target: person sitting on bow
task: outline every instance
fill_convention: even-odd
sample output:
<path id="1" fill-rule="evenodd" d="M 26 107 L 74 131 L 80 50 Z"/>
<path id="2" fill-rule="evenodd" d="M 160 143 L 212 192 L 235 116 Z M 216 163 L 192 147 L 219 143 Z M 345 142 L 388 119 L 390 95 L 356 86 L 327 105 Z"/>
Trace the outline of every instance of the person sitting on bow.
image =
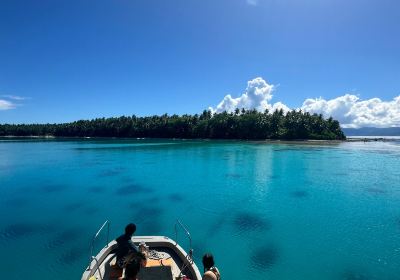
<path id="1" fill-rule="evenodd" d="M 131 239 L 136 230 L 136 225 L 132 223 L 129 223 L 125 228 L 125 233 L 120 236 L 116 239 L 117 245 L 117 250 L 116 255 L 117 259 L 116 263 L 120 268 L 124 268 L 130 260 L 134 258 L 137 254 L 139 250 L 138 246 L 135 245 Z"/>
<path id="2" fill-rule="evenodd" d="M 220 280 L 221 278 L 220 273 L 216 266 L 215 265 L 213 255 L 209 253 L 206 253 L 203 257 L 202 261 L 204 268 L 204 273 L 202 277 L 202 280 Z"/>

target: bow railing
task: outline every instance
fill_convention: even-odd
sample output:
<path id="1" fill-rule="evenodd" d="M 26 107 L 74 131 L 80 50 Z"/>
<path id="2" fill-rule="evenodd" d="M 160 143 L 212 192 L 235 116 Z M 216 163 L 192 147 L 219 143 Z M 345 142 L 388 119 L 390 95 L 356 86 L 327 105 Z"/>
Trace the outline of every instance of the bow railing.
<path id="1" fill-rule="evenodd" d="M 103 229 L 107 227 L 107 235 L 105 248 L 107 248 L 109 243 L 110 224 L 110 223 L 107 219 L 94 235 L 92 239 L 90 247 L 90 251 L 89 264 L 87 270 L 89 270 L 92 268 L 90 267 L 93 259 L 94 261 L 95 259 L 97 266 L 98 269 L 99 267 L 98 261 L 94 255 L 94 250 L 95 242 L 100 234 L 103 230 Z M 101 274 L 100 274 L 100 278 L 102 279 Z M 100 273 L 100 270 L 99 272 Z"/>

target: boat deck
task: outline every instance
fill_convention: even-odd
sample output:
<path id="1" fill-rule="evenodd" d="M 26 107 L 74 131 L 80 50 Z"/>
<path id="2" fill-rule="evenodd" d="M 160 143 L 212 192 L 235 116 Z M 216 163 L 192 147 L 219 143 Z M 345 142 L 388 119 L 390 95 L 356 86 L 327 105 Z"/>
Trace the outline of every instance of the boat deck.
<path id="1" fill-rule="evenodd" d="M 176 279 L 180 274 L 180 267 L 182 266 L 182 262 L 180 260 L 173 251 L 168 248 L 164 248 L 150 248 L 148 256 L 147 261 L 146 267 L 142 267 L 139 273 L 137 278 L 140 280 L 154 280 L 152 279 L 169 280 Z M 97 270 L 93 276 L 97 279 L 103 279 L 116 280 L 124 275 L 124 270 L 120 268 L 116 265 L 116 259 L 115 254 L 110 254 L 104 261 L 99 270 Z"/>
<path id="2" fill-rule="evenodd" d="M 137 278 L 139 280 L 172 280 L 181 279 L 181 269 L 183 268 L 182 272 L 190 279 L 199 279 L 199 273 L 195 264 L 188 265 L 185 255 L 179 250 L 180 246 L 173 243 L 173 241 L 165 237 L 133 237 L 132 239 L 136 244 L 142 241 L 146 241 L 146 245 L 149 246 L 147 253 L 146 251 L 147 259 L 146 266 L 141 268 Z M 88 278 L 84 277 L 81 279 L 96 280 L 116 280 L 120 277 L 124 276 L 125 271 L 116 264 L 116 257 L 115 252 L 116 246 L 115 242 L 111 242 L 109 247 L 103 249 L 102 253 L 97 257 L 98 263 L 94 261 L 92 263 Z M 193 271 L 193 266 L 196 269 Z"/>

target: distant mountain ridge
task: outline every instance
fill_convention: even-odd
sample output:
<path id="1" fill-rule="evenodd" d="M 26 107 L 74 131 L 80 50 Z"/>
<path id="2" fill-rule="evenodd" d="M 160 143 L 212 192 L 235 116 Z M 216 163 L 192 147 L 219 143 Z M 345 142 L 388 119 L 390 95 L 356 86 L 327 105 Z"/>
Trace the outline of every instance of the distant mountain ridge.
<path id="1" fill-rule="evenodd" d="M 366 127 L 362 128 L 342 128 L 342 130 L 346 136 L 400 136 L 400 127 L 381 128 L 371 127 Z"/>

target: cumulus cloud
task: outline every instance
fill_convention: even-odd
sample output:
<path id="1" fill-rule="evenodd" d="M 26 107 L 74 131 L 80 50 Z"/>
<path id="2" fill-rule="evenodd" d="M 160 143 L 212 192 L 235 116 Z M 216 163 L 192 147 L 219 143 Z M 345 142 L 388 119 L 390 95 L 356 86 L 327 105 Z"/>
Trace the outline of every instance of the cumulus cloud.
<path id="1" fill-rule="evenodd" d="M 302 105 L 301 109 L 308 112 L 322 114 L 326 117 L 332 117 L 340 122 L 343 127 L 351 127 L 355 128 L 362 127 L 387 127 L 400 126 L 400 96 L 395 97 L 392 101 L 383 101 L 378 98 L 374 98 L 366 100 L 362 100 L 355 95 L 347 94 L 330 100 L 326 100 L 322 98 L 312 99 L 306 99 Z"/>
<path id="2" fill-rule="evenodd" d="M 6 110 L 13 109 L 15 108 L 15 104 L 12 103 L 12 102 L 5 100 L 0 99 L 0 110 Z"/>
<path id="3" fill-rule="evenodd" d="M 256 109 L 260 111 L 264 111 L 266 109 L 270 110 L 281 109 L 285 111 L 290 110 L 287 106 L 280 102 L 273 104 L 268 103 L 273 97 L 272 93 L 275 86 L 268 84 L 263 78 L 259 77 L 249 81 L 248 81 L 246 90 L 240 97 L 234 98 L 229 94 L 225 96 L 223 100 L 219 103 L 215 109 L 211 108 L 212 111 L 217 113 L 225 111 L 229 112 L 233 112 L 237 108 L 241 109 L 243 108 L 247 110 L 250 109 Z"/>
<path id="4" fill-rule="evenodd" d="M 320 97 L 315 99 L 309 98 L 304 101 L 301 107 L 292 109 L 321 114 L 325 117 L 332 117 L 340 122 L 342 127 L 351 127 L 355 128 L 362 127 L 387 127 L 400 126 L 400 96 L 395 97 L 392 101 L 384 101 L 378 98 L 374 98 L 366 100 L 361 100 L 358 96 L 351 94 L 346 94 L 333 99 L 327 100 Z M 274 90 L 275 86 L 266 82 L 263 78 L 259 77 L 248 82 L 245 92 L 240 96 L 235 98 L 228 94 L 224 98 L 215 108 L 210 108 L 215 114 L 223 111 L 232 112 L 237 108 L 252 109 L 256 109 L 260 111 L 267 109 L 271 111 L 278 109 L 282 109 L 286 112 L 292 110 L 282 102 L 272 103 L 270 102 L 273 97 L 272 93 Z"/>

